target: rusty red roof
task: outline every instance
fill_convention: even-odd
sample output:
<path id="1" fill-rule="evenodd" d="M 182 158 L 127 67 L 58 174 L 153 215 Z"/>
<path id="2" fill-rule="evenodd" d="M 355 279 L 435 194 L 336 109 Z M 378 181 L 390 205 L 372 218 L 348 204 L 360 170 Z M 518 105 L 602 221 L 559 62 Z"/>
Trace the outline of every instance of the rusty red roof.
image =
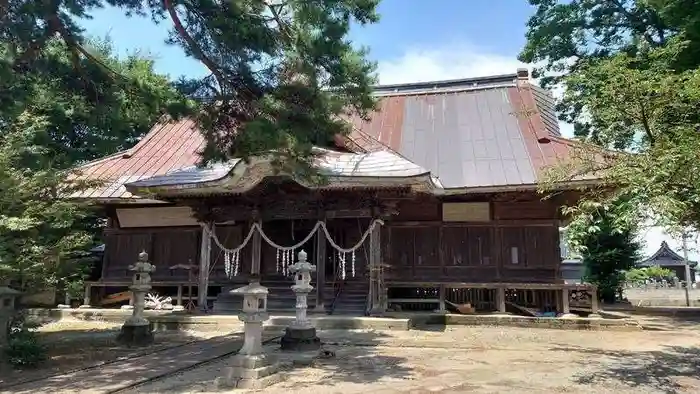
<path id="1" fill-rule="evenodd" d="M 554 112 L 553 99 L 546 91 L 529 83 L 527 77 L 514 73 L 491 77 L 408 84 L 377 86 L 375 92 L 380 98 L 377 110 L 367 122 L 357 117 L 350 118 L 353 128 L 351 135 L 335 142 L 351 151 L 366 152 L 389 150 L 428 170 L 440 179 L 445 188 L 474 188 L 533 185 L 537 183 L 543 170 L 568 156 L 571 148 L 569 141 L 560 136 Z M 124 184 L 192 166 L 198 163 L 205 141 L 192 120 L 184 120 L 159 123 L 135 146 L 128 150 L 85 165 L 81 169 L 87 179 L 103 179 L 105 186 L 81 193 L 80 197 L 103 200 L 133 201 L 138 198 L 124 189 Z"/>
<path id="2" fill-rule="evenodd" d="M 139 143 L 130 149 L 86 164 L 79 169 L 83 178 L 93 180 L 98 180 L 102 181 L 102 186 L 82 192 L 74 197 L 103 200 L 120 199 L 133 199 L 138 197 L 132 195 L 125 189 L 124 184 L 156 175 L 163 175 L 171 171 L 194 165 L 199 161 L 199 151 L 204 148 L 205 140 L 193 121 L 188 119 L 177 121 L 169 121 L 156 124 Z"/>
<path id="3" fill-rule="evenodd" d="M 548 92 L 530 83 L 525 76 L 513 74 L 481 78 L 396 85 L 378 87 L 376 91 L 382 98 L 378 109 L 367 122 L 357 117 L 352 119 L 354 130 L 353 136 L 361 132 L 369 135 L 415 163 L 430 170 L 438 177 L 446 188 L 473 188 L 532 185 L 539 181 L 544 169 L 569 156 L 570 147 L 560 135 L 553 104 L 554 100 Z"/>

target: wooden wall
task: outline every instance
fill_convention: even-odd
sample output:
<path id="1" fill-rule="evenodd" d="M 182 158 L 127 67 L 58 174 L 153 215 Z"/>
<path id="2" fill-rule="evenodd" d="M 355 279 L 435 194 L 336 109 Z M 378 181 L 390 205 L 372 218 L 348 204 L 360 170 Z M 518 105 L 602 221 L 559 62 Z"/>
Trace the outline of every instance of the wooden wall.
<path id="1" fill-rule="evenodd" d="M 553 201 L 538 201 L 535 196 L 530 199 L 495 201 L 485 198 L 456 199 L 447 202 L 479 202 L 478 212 L 472 215 L 455 215 L 460 208 L 453 205 L 450 209 L 451 221 L 444 221 L 444 203 L 433 198 L 400 202 L 397 213 L 387 220 L 382 232 L 382 261 L 391 266 L 386 272 L 386 280 L 455 280 L 469 282 L 553 282 L 559 278 L 560 257 L 557 206 Z M 139 252 L 145 250 L 157 268 L 154 280 L 186 280 L 187 272 L 168 270 L 170 266 L 189 263 L 199 264 L 201 228 L 197 226 L 120 228 L 118 218 L 114 218 L 112 228 L 105 230 L 106 247 L 103 274 L 104 280 L 129 280 L 130 274 L 126 267 L 135 262 Z M 264 222 L 264 231 L 279 245 L 294 244 L 308 234 L 315 220 Z M 337 219 L 328 222 L 335 241 L 343 247 L 349 247 L 356 243 L 369 224 L 369 219 Z M 228 247 L 237 247 L 249 230 L 248 224 L 216 226 L 217 237 Z M 224 257 L 220 249 L 212 242 L 210 282 L 225 282 Z M 262 275 L 277 275 L 277 251 L 263 241 L 261 268 Z M 339 267 L 338 256 L 328 245 L 325 258 L 327 277 L 331 278 Z M 369 252 L 363 247 L 356 254 L 356 274 L 363 277 Z M 245 274 L 250 272 L 251 251 L 248 245 L 241 255 L 239 272 Z M 312 259 L 315 254 L 315 238 L 302 247 Z M 477 222 L 457 221 L 462 218 L 473 218 Z M 349 260 L 345 272 L 350 275 Z M 484 214 L 484 201 L 488 212 Z"/>
<path id="2" fill-rule="evenodd" d="M 187 279 L 187 271 L 167 269 L 178 264 L 198 264 L 201 245 L 201 227 L 139 228 L 114 228 L 105 229 L 104 240 L 106 245 L 103 269 L 103 280 L 128 281 L 132 276 L 127 266 L 134 263 L 142 249 L 147 252 L 151 261 L 157 268 L 153 280 L 164 281 L 183 281 Z M 263 223 L 264 232 L 276 243 L 285 246 L 299 243 L 311 230 L 316 221 L 273 221 Z M 334 241 L 342 247 L 347 248 L 357 243 L 369 224 L 368 219 L 338 219 L 327 223 Z M 239 246 L 249 231 L 249 224 L 221 225 L 215 227 L 216 236 L 225 247 L 232 248 Z M 210 283 L 219 283 L 228 281 L 224 267 L 225 257 L 220 247 L 212 241 L 210 261 Z M 261 273 L 266 276 L 281 275 L 277 270 L 277 250 L 263 240 L 261 258 Z M 337 253 L 328 245 L 325 250 L 326 274 L 329 279 L 338 274 L 340 266 Z M 242 251 L 239 261 L 239 276 L 245 276 L 250 273 L 252 253 L 250 241 Z M 356 275 L 363 276 L 369 251 L 363 246 L 355 254 Z M 314 237 L 295 251 L 295 255 L 303 249 L 312 260 L 315 256 L 316 238 Z M 351 254 L 347 254 L 346 274 L 349 278 L 351 272 Z"/>
<path id="3" fill-rule="evenodd" d="M 156 271 L 152 276 L 155 281 L 182 280 L 187 280 L 187 272 L 183 270 L 170 270 L 169 267 L 180 264 L 199 264 L 201 227 L 174 227 L 170 228 L 141 228 L 119 229 L 106 229 L 104 234 L 105 250 L 103 268 L 103 280 L 129 280 L 132 274 L 127 267 L 136 262 L 140 251 L 147 251 L 150 261 L 156 265 Z"/>
<path id="4" fill-rule="evenodd" d="M 399 205 L 399 213 L 391 218 L 383 232 L 382 241 L 385 249 L 382 254 L 382 261 L 390 266 L 386 274 L 386 280 L 449 280 L 469 282 L 553 282 L 559 279 L 560 256 L 557 208 L 553 201 L 515 201 L 489 202 L 488 208 L 490 212 L 485 219 L 482 211 L 474 215 L 478 222 L 443 221 L 443 208 L 438 201 L 423 200 L 407 202 Z M 481 205 L 474 205 L 481 211 Z"/>

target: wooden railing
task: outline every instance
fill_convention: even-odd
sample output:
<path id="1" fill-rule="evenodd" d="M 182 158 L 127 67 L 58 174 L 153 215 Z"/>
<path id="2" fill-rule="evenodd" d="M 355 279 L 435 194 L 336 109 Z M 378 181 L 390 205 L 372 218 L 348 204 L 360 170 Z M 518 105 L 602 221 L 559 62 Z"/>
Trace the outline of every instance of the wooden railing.
<path id="1" fill-rule="evenodd" d="M 537 308 L 544 309 L 548 307 L 560 313 L 569 314 L 572 309 L 586 313 L 597 313 L 598 309 L 597 292 L 596 286 L 588 284 L 513 283 L 475 283 L 453 282 L 388 282 L 386 287 L 390 290 L 404 288 L 424 293 L 415 297 L 396 297 L 387 299 L 389 305 L 395 304 L 402 305 L 425 311 L 426 304 L 436 306 L 438 311 L 446 311 L 446 303 L 455 304 L 470 304 L 478 311 L 496 311 L 506 313 L 506 304 L 515 304 L 528 308 Z"/>

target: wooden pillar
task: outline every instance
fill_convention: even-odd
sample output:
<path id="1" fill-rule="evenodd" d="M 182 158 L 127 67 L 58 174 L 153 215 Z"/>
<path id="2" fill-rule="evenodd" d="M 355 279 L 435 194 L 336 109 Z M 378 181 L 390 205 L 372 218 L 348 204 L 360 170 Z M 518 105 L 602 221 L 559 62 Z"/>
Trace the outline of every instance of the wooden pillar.
<path id="1" fill-rule="evenodd" d="M 439 308 L 438 312 L 441 313 L 445 313 L 446 311 L 445 303 L 446 295 L 446 288 L 444 284 L 441 284 L 439 288 Z"/>
<path id="2" fill-rule="evenodd" d="M 262 249 L 262 238 L 259 231 L 256 230 L 253 234 L 252 239 L 252 256 L 251 271 L 251 275 L 260 278 L 261 259 Z M 259 219 L 254 222 L 259 225 L 262 223 Z"/>
<path id="3" fill-rule="evenodd" d="M 84 292 L 84 296 L 83 305 L 80 306 L 83 308 L 87 308 L 91 307 L 90 302 L 91 304 L 91 299 L 92 285 L 90 284 L 86 284 Z"/>
<path id="4" fill-rule="evenodd" d="M 211 236 L 209 231 L 214 231 L 210 223 L 207 224 L 207 229 L 203 228 L 200 245 L 199 272 L 198 295 L 198 306 L 200 310 L 204 311 L 208 310 L 207 301 L 210 267 L 211 245 Z M 181 305 L 182 290 L 182 286 L 178 286 L 178 305 Z"/>
<path id="5" fill-rule="evenodd" d="M 317 279 L 316 280 L 316 303 L 315 312 L 325 312 L 325 279 L 326 257 L 326 251 L 327 241 L 325 232 L 320 228 L 316 235 L 316 254 L 315 258 L 316 272 Z"/>
<path id="6" fill-rule="evenodd" d="M 177 287 L 176 305 L 180 306 L 184 305 L 182 303 L 183 291 L 183 287 L 180 283 Z"/>
<path id="7" fill-rule="evenodd" d="M 570 296 L 569 289 L 565 287 L 562 291 L 561 294 L 561 311 L 563 315 L 571 314 L 570 313 Z"/>
<path id="8" fill-rule="evenodd" d="M 370 254 L 369 252 L 370 286 L 369 292 L 370 300 L 370 314 L 381 314 L 385 312 L 385 305 L 383 305 L 383 279 L 381 273 L 381 226 L 376 224 L 370 235 Z"/>
<path id="9" fill-rule="evenodd" d="M 588 316 L 592 318 L 601 317 L 598 315 L 599 307 L 598 297 L 597 290 L 597 286 L 592 286 L 592 288 L 590 292 L 591 296 L 591 314 Z"/>
<path id="10" fill-rule="evenodd" d="M 499 313 L 506 313 L 506 304 L 505 287 L 499 286 L 496 290 L 496 297 L 497 309 Z"/>

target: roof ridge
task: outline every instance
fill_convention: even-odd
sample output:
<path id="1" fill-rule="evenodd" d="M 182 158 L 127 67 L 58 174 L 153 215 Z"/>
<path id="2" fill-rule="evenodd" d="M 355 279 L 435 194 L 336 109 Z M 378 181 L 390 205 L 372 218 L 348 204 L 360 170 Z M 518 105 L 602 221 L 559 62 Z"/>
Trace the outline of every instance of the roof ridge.
<path id="1" fill-rule="evenodd" d="M 508 88 L 516 86 L 515 82 L 502 82 L 504 83 L 485 85 L 459 86 L 449 87 L 440 87 L 436 86 L 431 88 L 416 88 L 412 90 L 403 90 L 395 89 L 391 91 L 379 92 L 373 92 L 373 96 L 381 98 L 385 97 L 406 96 L 411 96 L 435 94 L 454 93 L 499 89 Z"/>
<path id="2" fill-rule="evenodd" d="M 81 170 L 85 169 L 90 166 L 102 163 L 111 159 L 116 158 L 122 155 L 126 152 L 130 150 L 132 148 L 128 148 L 130 149 L 121 150 L 111 154 L 95 159 L 86 162 L 78 166 L 77 166 L 76 170 L 80 171 Z"/>
<path id="3" fill-rule="evenodd" d="M 509 73 L 507 74 L 503 74 L 487 76 L 452 79 L 438 80 L 419 82 L 402 83 L 396 84 L 375 85 L 372 90 L 401 89 L 410 88 L 416 89 L 440 86 L 462 86 L 466 84 L 495 83 L 500 83 L 511 82 L 517 79 L 517 73 Z"/>

